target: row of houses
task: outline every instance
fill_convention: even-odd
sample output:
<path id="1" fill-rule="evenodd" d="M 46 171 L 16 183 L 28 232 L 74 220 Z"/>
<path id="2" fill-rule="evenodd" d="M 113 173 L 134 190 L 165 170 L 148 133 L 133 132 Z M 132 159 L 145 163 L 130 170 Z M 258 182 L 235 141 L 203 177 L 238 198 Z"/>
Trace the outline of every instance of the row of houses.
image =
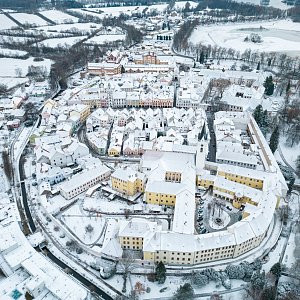
<path id="1" fill-rule="evenodd" d="M 109 108 L 106 110 L 98 109 L 91 114 L 87 120 L 87 136 L 89 143 L 96 152 L 100 154 L 105 154 L 107 149 L 110 156 L 117 156 L 121 154 L 128 156 L 135 156 L 142 155 L 146 150 L 169 151 L 181 145 L 197 146 L 198 142 L 202 139 L 207 139 L 207 131 L 206 116 L 204 110 L 200 109 L 195 110 L 191 109 L 166 108 L 162 109 L 132 110 L 123 109 L 119 111 Z M 111 127 L 111 138 L 108 142 L 108 135 Z"/>

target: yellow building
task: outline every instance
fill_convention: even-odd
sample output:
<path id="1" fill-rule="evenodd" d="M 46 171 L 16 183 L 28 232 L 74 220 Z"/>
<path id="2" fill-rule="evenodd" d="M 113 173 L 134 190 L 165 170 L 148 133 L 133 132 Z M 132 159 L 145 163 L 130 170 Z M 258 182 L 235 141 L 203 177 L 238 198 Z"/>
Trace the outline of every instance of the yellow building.
<path id="1" fill-rule="evenodd" d="M 146 198 L 146 202 L 150 204 L 173 206 L 176 204 L 176 195 L 183 189 L 183 185 L 181 183 L 175 182 L 171 182 L 151 181 L 147 186 L 145 192 Z"/>
<path id="2" fill-rule="evenodd" d="M 234 207 L 238 209 L 243 205 L 247 203 L 257 206 L 262 197 L 262 191 L 253 188 L 246 185 L 229 180 L 219 176 L 217 176 L 213 188 L 213 195 L 215 196 L 231 202 Z"/>
<path id="3" fill-rule="evenodd" d="M 129 167 L 124 167 L 126 168 L 121 168 L 116 170 L 111 176 L 111 178 L 112 188 L 117 191 L 125 195 L 129 196 L 133 196 L 137 193 L 138 193 L 144 192 L 145 186 L 145 175 L 132 169 Z"/>
<path id="4" fill-rule="evenodd" d="M 196 182 L 197 186 L 200 187 L 207 189 L 208 188 L 213 186 L 216 177 L 212 175 L 208 174 L 204 173 L 206 174 L 197 175 Z"/>
<path id="5" fill-rule="evenodd" d="M 108 151 L 108 156 L 115 157 L 121 156 L 120 155 L 121 151 L 121 147 L 119 146 L 113 146 L 109 148 Z"/>
<path id="6" fill-rule="evenodd" d="M 158 229 L 157 223 L 146 221 L 148 220 L 137 218 L 139 219 L 133 219 L 129 221 L 121 221 L 120 223 L 119 236 L 119 240 L 120 244 L 123 249 L 140 250 L 142 250 L 143 246 L 144 238 Z"/>
<path id="7" fill-rule="evenodd" d="M 229 165 L 223 164 L 218 165 L 218 170 L 217 174 L 223 177 L 226 179 L 249 186 L 253 188 L 260 189 L 260 191 L 263 187 L 263 184 L 266 178 L 266 176 L 265 172 L 244 168 L 236 166 Z"/>
<path id="8" fill-rule="evenodd" d="M 80 104 L 76 104 L 72 106 L 71 105 L 70 113 L 70 117 L 75 116 L 79 116 L 81 124 L 82 123 L 84 123 L 86 119 L 87 119 L 90 114 L 90 107 L 88 105 Z"/>

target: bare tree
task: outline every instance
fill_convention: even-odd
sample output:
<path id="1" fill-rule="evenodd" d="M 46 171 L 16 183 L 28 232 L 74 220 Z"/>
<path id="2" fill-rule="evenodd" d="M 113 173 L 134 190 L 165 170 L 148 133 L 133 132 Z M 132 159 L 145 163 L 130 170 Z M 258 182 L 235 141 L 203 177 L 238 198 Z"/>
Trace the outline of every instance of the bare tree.
<path id="1" fill-rule="evenodd" d="M 124 258 L 123 258 L 119 261 L 119 265 L 121 270 L 123 273 L 123 285 L 122 292 L 126 292 L 126 285 L 128 276 L 131 271 L 135 268 L 134 263 L 135 261 L 132 254 L 130 252 L 126 252 L 125 254 L 124 252 Z"/>

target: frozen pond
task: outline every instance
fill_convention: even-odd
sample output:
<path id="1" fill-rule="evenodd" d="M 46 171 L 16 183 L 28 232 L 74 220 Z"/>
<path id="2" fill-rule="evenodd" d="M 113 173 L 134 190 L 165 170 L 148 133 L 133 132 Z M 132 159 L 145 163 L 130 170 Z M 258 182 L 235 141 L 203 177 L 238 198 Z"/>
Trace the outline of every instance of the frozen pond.
<path id="1" fill-rule="evenodd" d="M 195 29 L 190 37 L 190 41 L 194 44 L 200 43 L 213 46 L 217 46 L 227 48 L 232 48 L 237 51 L 243 52 L 247 49 L 251 49 L 251 51 L 268 52 L 281 52 L 286 53 L 289 55 L 296 56 L 300 55 L 300 23 L 295 23 L 288 19 L 286 20 L 282 20 L 267 22 L 265 21 L 259 22 L 228 24 L 216 24 L 209 26 L 200 26 Z M 255 33 L 261 36 L 263 41 L 260 43 L 246 42 L 244 39 L 252 33 Z"/>

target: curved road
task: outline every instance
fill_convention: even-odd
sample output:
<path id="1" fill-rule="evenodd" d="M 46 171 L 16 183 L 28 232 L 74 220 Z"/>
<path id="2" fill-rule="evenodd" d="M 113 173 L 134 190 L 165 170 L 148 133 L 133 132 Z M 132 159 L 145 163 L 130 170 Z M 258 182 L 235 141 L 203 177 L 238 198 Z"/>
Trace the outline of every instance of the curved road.
<path id="1" fill-rule="evenodd" d="M 92 290 L 103 299 L 109 300 L 113 300 L 113 298 L 94 284 L 90 281 L 82 276 L 69 266 L 68 266 L 49 251 L 49 249 L 45 248 L 43 248 L 47 250 L 47 255 L 55 264 L 59 265 L 63 269 L 67 268 L 70 270 L 70 274 L 72 275 L 85 286 L 88 290 Z M 24 206 L 27 219 L 30 228 L 32 233 L 36 232 L 36 227 L 34 222 L 28 205 L 28 201 L 27 196 L 24 180 L 24 174 L 21 161 L 19 161 L 19 171 L 21 182 L 21 186 L 23 205 Z"/>

